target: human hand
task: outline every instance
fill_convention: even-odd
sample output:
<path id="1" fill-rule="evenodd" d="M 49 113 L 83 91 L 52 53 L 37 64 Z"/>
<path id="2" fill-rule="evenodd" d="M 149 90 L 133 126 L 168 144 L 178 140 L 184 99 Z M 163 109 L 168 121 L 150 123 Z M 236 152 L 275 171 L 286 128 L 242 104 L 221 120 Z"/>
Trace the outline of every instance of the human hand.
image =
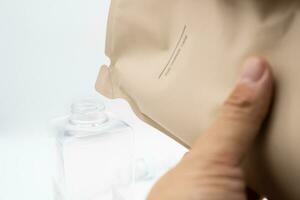
<path id="1" fill-rule="evenodd" d="M 265 60 L 258 58 L 251 58 L 245 62 L 243 71 L 233 91 L 222 107 L 215 121 L 207 131 L 202 134 L 191 148 L 190 152 L 185 156 L 177 166 L 160 179 L 152 189 L 147 200 L 247 200 L 246 186 L 241 165 L 242 160 L 250 148 L 255 139 L 268 112 L 272 96 L 272 76 L 269 64 Z"/>

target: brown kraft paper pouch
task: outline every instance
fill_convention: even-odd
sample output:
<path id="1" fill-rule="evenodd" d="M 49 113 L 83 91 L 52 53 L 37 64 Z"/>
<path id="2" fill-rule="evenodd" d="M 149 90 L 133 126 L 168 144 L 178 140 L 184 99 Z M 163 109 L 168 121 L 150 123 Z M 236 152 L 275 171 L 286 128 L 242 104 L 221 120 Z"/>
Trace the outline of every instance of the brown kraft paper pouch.
<path id="1" fill-rule="evenodd" d="M 106 53 L 111 61 L 110 67 L 103 66 L 100 71 L 96 86 L 97 91 L 110 98 L 123 98 L 128 101 L 139 118 L 160 130 L 187 147 L 207 128 L 214 118 L 218 109 L 230 92 L 240 71 L 242 62 L 248 57 L 254 55 L 265 57 L 273 65 L 273 72 L 276 79 L 276 98 L 269 124 L 260 135 L 253 149 L 245 161 L 246 175 L 248 183 L 258 192 L 269 195 L 271 199 L 300 200 L 300 107 L 299 79 L 300 75 L 300 1 L 294 0 L 112 0 L 107 35 Z"/>

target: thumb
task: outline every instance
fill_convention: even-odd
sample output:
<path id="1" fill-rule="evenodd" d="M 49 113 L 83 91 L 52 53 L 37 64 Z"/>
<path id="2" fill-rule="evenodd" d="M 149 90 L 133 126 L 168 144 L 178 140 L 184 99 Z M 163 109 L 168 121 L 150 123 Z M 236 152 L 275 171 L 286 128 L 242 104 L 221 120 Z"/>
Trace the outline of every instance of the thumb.
<path id="1" fill-rule="evenodd" d="M 259 131 L 269 109 L 272 95 L 272 76 L 269 64 L 264 60 L 260 58 L 250 58 L 245 63 L 241 75 L 236 84 L 235 88 L 223 105 L 216 119 L 210 128 L 203 134 L 201 136 L 192 147 L 190 153 L 199 154 L 213 161 L 220 162 L 232 165 L 238 165 L 243 157 L 247 152 Z"/>

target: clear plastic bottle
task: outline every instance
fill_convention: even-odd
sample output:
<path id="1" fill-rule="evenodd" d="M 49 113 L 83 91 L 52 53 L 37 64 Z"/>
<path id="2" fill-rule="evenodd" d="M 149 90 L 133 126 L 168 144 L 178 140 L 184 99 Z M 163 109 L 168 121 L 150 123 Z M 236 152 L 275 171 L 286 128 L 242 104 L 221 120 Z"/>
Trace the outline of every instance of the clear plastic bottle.
<path id="1" fill-rule="evenodd" d="M 63 147 L 62 153 L 68 199 L 73 200 L 81 199 L 90 200 L 129 200 L 134 199 L 132 189 L 134 178 L 134 169 L 133 165 L 134 161 L 134 134 L 132 128 L 126 123 L 118 119 L 111 113 L 106 111 L 104 103 L 95 98 L 87 98 L 73 103 L 71 110 L 71 114 L 61 122 L 60 131 L 60 140 Z"/>

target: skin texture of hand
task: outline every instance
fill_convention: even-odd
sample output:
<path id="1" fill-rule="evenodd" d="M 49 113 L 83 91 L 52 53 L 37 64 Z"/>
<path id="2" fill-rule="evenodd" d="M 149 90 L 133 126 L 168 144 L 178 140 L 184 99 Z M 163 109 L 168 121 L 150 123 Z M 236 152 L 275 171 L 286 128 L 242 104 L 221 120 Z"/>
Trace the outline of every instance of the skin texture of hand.
<path id="1" fill-rule="evenodd" d="M 249 150 L 256 137 L 269 110 L 272 98 L 273 82 L 272 74 L 268 62 L 260 58 L 253 57 L 247 60 L 244 64 L 242 72 L 233 91 L 220 109 L 217 117 L 209 129 L 200 136 L 191 148 L 188 154 L 184 156 L 180 163 L 160 179 L 152 189 L 148 196 L 148 200 L 247 200 L 249 197 L 246 192 L 246 186 L 241 165 L 243 158 Z"/>

